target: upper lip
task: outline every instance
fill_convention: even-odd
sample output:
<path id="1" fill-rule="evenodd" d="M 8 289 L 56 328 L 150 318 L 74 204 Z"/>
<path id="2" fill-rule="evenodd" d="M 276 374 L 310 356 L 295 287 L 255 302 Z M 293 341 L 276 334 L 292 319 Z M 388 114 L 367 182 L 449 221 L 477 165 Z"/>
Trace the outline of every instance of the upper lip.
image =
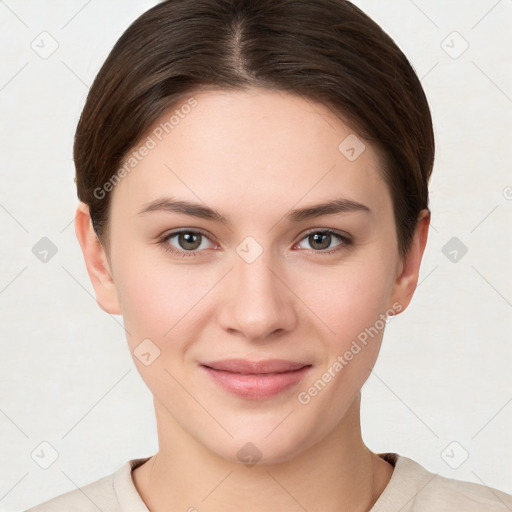
<path id="1" fill-rule="evenodd" d="M 306 366 L 310 366 L 311 364 L 279 359 L 272 359 L 256 361 L 252 361 L 243 359 L 227 359 L 223 360 L 202 363 L 202 365 L 216 370 L 244 374 L 259 374 L 280 373 L 297 370 Z"/>

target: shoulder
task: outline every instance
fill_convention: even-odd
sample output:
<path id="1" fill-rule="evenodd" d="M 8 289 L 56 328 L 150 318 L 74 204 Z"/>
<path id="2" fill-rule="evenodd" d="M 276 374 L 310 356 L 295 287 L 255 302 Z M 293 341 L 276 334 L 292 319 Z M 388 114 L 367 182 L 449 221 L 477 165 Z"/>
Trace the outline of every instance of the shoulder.
<path id="1" fill-rule="evenodd" d="M 83 512 L 97 512 L 98 509 L 104 512 L 116 511 L 121 510 L 115 507 L 117 501 L 115 497 L 115 493 L 113 483 L 115 475 L 111 474 L 79 488 L 64 493 L 27 510 L 26 512 L 56 512 L 73 510 Z"/>
<path id="2" fill-rule="evenodd" d="M 137 492 L 131 476 L 132 469 L 145 462 L 148 458 L 128 460 L 115 472 L 88 484 L 62 494 L 29 509 L 25 512 L 70 512 L 99 512 L 121 512 L 126 509 L 148 511 Z"/>
<path id="3" fill-rule="evenodd" d="M 372 512 L 386 512 L 399 504 L 404 512 L 412 511 L 417 512 L 463 512 L 510 512 L 512 508 L 512 495 L 485 485 L 444 477 L 436 473 L 432 473 L 415 461 L 406 457 L 395 454 L 379 454 L 389 461 L 395 460 L 395 469 L 391 479 Z"/>

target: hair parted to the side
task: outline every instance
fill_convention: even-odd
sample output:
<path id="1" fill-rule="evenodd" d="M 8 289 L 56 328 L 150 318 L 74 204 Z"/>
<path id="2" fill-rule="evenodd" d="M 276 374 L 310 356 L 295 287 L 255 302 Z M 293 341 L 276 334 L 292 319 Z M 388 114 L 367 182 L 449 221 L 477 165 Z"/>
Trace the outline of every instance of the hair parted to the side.
<path id="1" fill-rule="evenodd" d="M 123 160 L 167 109 L 202 89 L 242 90 L 255 87 L 292 93 L 325 105 L 358 135 L 367 140 L 382 154 L 381 171 L 392 196 L 399 252 L 403 259 L 410 247 L 419 212 L 428 208 L 428 185 L 433 165 L 435 148 L 431 114 L 421 83 L 408 60 L 393 40 L 369 17 L 347 0 L 166 0 L 150 9 L 131 24 L 116 43 L 92 84 L 76 130 L 74 145 L 74 156 L 78 198 L 89 206 L 93 225 L 99 239 L 108 249 L 108 222 L 110 194 L 100 197 L 94 191 L 103 186 L 121 167 Z"/>

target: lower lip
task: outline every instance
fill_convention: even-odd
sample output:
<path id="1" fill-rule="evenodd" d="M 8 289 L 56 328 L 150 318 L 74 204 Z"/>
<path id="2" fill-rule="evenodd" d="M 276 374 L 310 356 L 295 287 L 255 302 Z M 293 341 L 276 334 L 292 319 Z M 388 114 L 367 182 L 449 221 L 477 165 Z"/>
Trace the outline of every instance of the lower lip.
<path id="1" fill-rule="evenodd" d="M 254 374 L 246 375 L 213 369 L 205 366 L 202 366 L 213 379 L 219 385 L 231 393 L 243 398 L 250 399 L 262 399 L 274 396 L 290 388 L 300 382 L 304 377 L 311 367 L 307 366 L 297 370 L 287 372 L 271 374 Z"/>

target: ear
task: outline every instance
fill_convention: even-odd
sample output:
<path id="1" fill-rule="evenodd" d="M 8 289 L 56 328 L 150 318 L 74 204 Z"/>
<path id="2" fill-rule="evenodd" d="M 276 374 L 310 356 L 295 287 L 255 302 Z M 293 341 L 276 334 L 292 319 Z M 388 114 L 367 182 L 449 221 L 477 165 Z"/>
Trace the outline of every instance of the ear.
<path id="1" fill-rule="evenodd" d="M 417 286 L 421 261 L 426 245 L 430 221 L 430 213 L 428 209 L 423 209 L 418 216 L 412 244 L 403 262 L 401 262 L 397 277 L 393 287 L 390 304 L 399 303 L 402 308 L 400 312 L 404 311 L 411 301 Z"/>
<path id="2" fill-rule="evenodd" d="M 97 236 L 93 228 L 88 205 L 80 202 L 76 210 L 75 225 L 75 232 L 83 253 L 88 273 L 92 284 L 94 288 L 97 302 L 101 309 L 110 314 L 121 314 L 121 310 L 113 277 L 106 253 Z"/>

